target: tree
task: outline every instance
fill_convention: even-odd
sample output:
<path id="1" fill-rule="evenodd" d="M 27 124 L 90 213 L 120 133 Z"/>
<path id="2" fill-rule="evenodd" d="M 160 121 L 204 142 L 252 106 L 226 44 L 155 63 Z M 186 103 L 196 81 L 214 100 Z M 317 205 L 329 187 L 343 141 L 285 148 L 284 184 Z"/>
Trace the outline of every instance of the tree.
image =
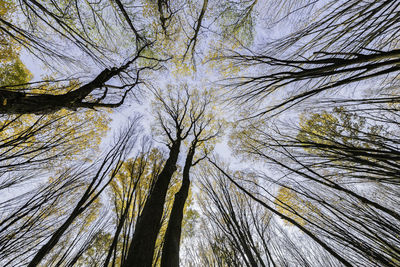
<path id="1" fill-rule="evenodd" d="M 204 164 L 197 174 L 201 185 L 200 205 L 203 212 L 202 226 L 199 230 L 203 235 L 196 247 L 193 258 L 188 258 L 188 265 L 197 257 L 203 261 L 193 266 L 207 265 L 226 266 L 285 266 L 289 265 L 306 266 L 319 265 L 334 266 L 338 264 L 334 259 L 311 240 L 307 240 L 308 247 L 304 247 L 299 235 L 295 231 L 288 232 L 278 220 L 280 220 L 261 205 L 252 199 L 244 192 L 227 179 L 224 174 L 209 164 Z M 257 187 L 257 178 L 253 173 L 237 172 L 235 177 L 240 179 L 255 182 L 251 191 L 260 193 Z M 196 253 L 196 250 L 204 253 Z"/>
<path id="2" fill-rule="evenodd" d="M 166 231 L 161 260 L 161 266 L 179 266 L 179 256 L 183 218 L 185 205 L 189 194 L 190 186 L 190 169 L 205 158 L 211 149 L 210 144 L 220 134 L 221 128 L 221 123 L 210 112 L 211 107 L 210 106 L 213 96 L 207 91 L 201 94 L 195 91 L 192 94 L 191 105 L 189 113 L 190 119 L 190 123 L 192 130 L 192 139 L 185 160 L 182 176 L 182 183 L 180 189 L 175 195 L 171 213 L 168 222 L 168 226 Z M 201 147 L 202 145 L 206 154 L 198 159 L 194 159 L 197 148 Z M 205 144 L 207 144 L 209 148 L 204 148 Z"/>
<path id="3" fill-rule="evenodd" d="M 126 260 L 128 248 L 130 240 L 130 232 L 134 230 L 141 211 L 147 198 L 148 198 L 163 164 L 164 160 L 161 152 L 155 149 L 149 150 L 150 146 L 144 141 L 140 154 L 135 158 L 125 162 L 116 179 L 111 184 L 113 201 L 115 206 L 114 208 L 117 216 L 116 221 L 116 228 L 111 245 L 108 250 L 107 258 L 104 262 L 104 266 L 108 266 L 109 262 L 113 257 L 112 265 L 119 261 L 119 265 Z M 122 238 L 122 249 L 117 249 L 118 244 L 120 244 Z M 117 252 L 121 254 L 117 257 Z"/>
<path id="4" fill-rule="evenodd" d="M 392 16 L 399 11 L 396 3 L 390 0 L 377 3 L 368 2 L 361 0 L 353 1 L 329 1 L 321 6 L 315 5 L 314 10 L 316 17 L 312 20 L 302 17 L 306 22 L 301 28 L 265 45 L 268 52 L 250 51 L 233 52 L 226 57 L 235 63 L 253 67 L 248 75 L 244 75 L 231 84 L 236 90 L 234 98 L 242 100 L 241 104 L 257 102 L 263 104 L 249 117 L 255 117 L 270 114 L 277 114 L 289 108 L 307 100 L 318 103 L 318 97 L 331 94 L 348 85 L 354 87 L 362 81 L 392 80 L 398 71 L 397 60 L 399 52 L 397 48 L 398 34 L 391 33 L 398 27 L 398 21 Z M 286 19 L 293 17 L 310 4 L 306 4 L 302 7 L 288 12 Z M 357 103 L 369 100 L 374 101 L 378 100 L 373 94 L 370 98 L 367 94 L 364 98 L 358 99 Z M 384 98 L 380 100 L 388 103 L 393 101 L 397 102 L 397 96 Z M 377 93 L 381 92 L 382 88 L 378 86 Z M 267 101 L 276 97 L 278 99 L 271 102 Z M 364 89 L 357 89 L 365 93 Z"/>
<path id="5" fill-rule="evenodd" d="M 144 206 L 136 226 L 129 249 L 128 255 L 126 260 L 122 266 L 134 265 L 139 264 L 143 266 L 152 266 L 155 244 L 157 236 L 159 232 L 165 199 L 170 181 L 177 168 L 176 165 L 178 159 L 181 143 L 189 134 L 190 130 L 184 124 L 184 120 L 186 119 L 189 99 L 188 95 L 182 96 L 178 94 L 177 99 L 173 99 L 171 94 L 169 99 L 158 98 L 163 109 L 159 111 L 158 116 L 161 126 L 168 138 L 169 155 L 164 165 L 162 170 L 158 176 L 151 193 Z M 167 115 L 163 117 L 161 112 Z"/>
<path id="6" fill-rule="evenodd" d="M 53 233 L 48 241 L 38 250 L 28 266 L 37 266 L 40 261 L 51 251 L 74 220 L 92 204 L 116 175 L 121 167 L 124 158 L 134 144 L 134 132 L 137 125 L 136 124 L 135 120 L 129 127 L 126 132 L 122 134 L 118 142 L 109 153 L 106 154 L 104 160 L 100 165 L 99 169 L 94 173 L 93 177 L 72 212 L 61 226 Z M 105 177 L 110 174 L 110 179 Z"/>
<path id="7" fill-rule="evenodd" d="M 101 266 L 100 262 L 106 257 L 106 252 L 104 249 L 105 247 L 109 247 L 112 241 L 112 236 L 108 233 L 100 232 L 96 234 L 96 238 L 91 242 L 91 246 L 88 248 L 86 252 L 82 254 L 77 261 L 77 266 L 94 266 L 99 267 Z"/>
<path id="8" fill-rule="evenodd" d="M 169 155 L 164 165 L 144 206 L 138 221 L 136 227 L 129 250 L 127 259 L 123 266 L 134 265 L 151 266 L 154 254 L 155 242 L 161 225 L 160 223 L 167 192 L 172 176 L 175 172 L 181 144 L 186 139 L 194 132 L 194 141 L 189 151 L 187 165 L 184 169 L 185 181 L 183 185 L 181 193 L 178 193 L 179 198 L 175 198 L 177 201 L 172 208 L 171 214 L 173 219 L 173 224 L 167 232 L 166 237 L 169 243 L 173 244 L 175 248 L 174 254 L 178 252 L 176 248 L 179 247 L 179 237 L 181 230 L 183 208 L 187 197 L 189 187 L 188 180 L 188 172 L 192 164 L 195 151 L 195 147 L 201 143 L 213 138 L 215 134 L 208 134 L 201 136 L 203 132 L 210 124 L 212 119 L 206 117 L 205 113 L 209 102 L 207 94 L 204 99 L 199 98 L 195 93 L 190 93 L 189 89 L 185 86 L 183 91 L 174 92 L 170 89 L 165 96 L 160 92 L 154 91 L 158 102 L 156 105 L 157 109 L 158 129 L 164 134 L 169 150 Z"/>
<path id="9" fill-rule="evenodd" d="M 103 70 L 97 77 L 90 82 L 73 90 L 66 93 L 56 95 L 48 94 L 31 94 L 23 92 L 7 90 L 8 86 L 3 86 L 4 89 L 0 89 L 0 100 L 3 104 L 1 107 L 0 113 L 5 114 L 28 114 L 32 113 L 37 114 L 43 114 L 53 113 L 63 108 L 75 110 L 78 108 L 86 108 L 107 107 L 111 108 L 120 106 L 124 101 L 127 95 L 139 82 L 139 75 L 140 69 L 136 72 L 137 77 L 135 81 L 131 84 L 120 86 L 121 89 L 127 88 L 119 102 L 115 103 L 100 103 L 107 96 L 108 90 L 106 83 L 107 82 L 121 73 L 140 57 L 140 53 L 121 67 Z M 90 96 L 96 89 L 100 89 L 105 87 L 103 95 L 95 99 L 94 95 Z M 85 101 L 88 97 L 94 98 L 92 101 Z"/>
<path id="10" fill-rule="evenodd" d="M 110 182 L 109 193 L 110 199 L 106 202 L 114 206 L 111 217 L 104 213 L 100 221 L 108 221 L 104 218 L 111 218 L 111 225 L 107 226 L 103 224 L 98 227 L 92 228 L 95 232 L 81 247 L 81 249 L 69 263 L 72 266 L 74 263 L 84 265 L 89 263 L 95 266 L 119 266 L 126 259 L 130 241 L 141 211 L 155 183 L 155 179 L 160 172 L 163 164 L 165 162 L 164 157 L 158 149 L 151 148 L 151 143 L 146 139 L 142 141 L 141 148 L 136 157 L 126 160 L 122 165 L 114 179 Z M 177 191 L 177 180 L 175 176 L 168 190 L 162 221 L 166 220 L 170 212 L 173 194 Z M 160 252 L 166 227 L 166 225 L 163 221 L 160 229 L 155 246 L 156 255 Z M 77 233 L 78 239 L 84 238 L 84 233 Z M 159 263 L 159 258 L 155 256 L 154 264 Z"/>
<path id="11" fill-rule="evenodd" d="M 234 1 L 194 0 L 107 0 L 93 1 L 5 0 L 0 3 L 0 188 L 0 265 L 57 266 L 242 266 L 398 266 L 400 261 L 399 226 L 399 136 L 398 132 L 399 2 L 392 0 L 372 1 L 366 0 L 280 1 L 258 0 Z M 101 153 L 113 137 L 106 134 L 109 129 L 121 127 L 133 113 L 135 123 L 137 111 L 147 118 L 143 129 L 131 122 L 111 149 Z M 210 154 L 215 148 L 226 156 L 230 166 Z M 39 75 L 24 64 L 37 66 L 45 74 Z M 154 143 L 147 139 L 150 124 Z"/>
<path id="12" fill-rule="evenodd" d="M 270 167 L 261 169 L 263 182 L 257 186 L 266 188 L 261 196 L 276 205 L 275 209 L 281 214 L 285 214 L 304 226 L 303 232 L 320 240 L 337 252 L 340 261 L 346 265 L 368 265 L 376 263 L 387 266 L 395 266 L 398 261 L 397 250 L 399 246 L 393 239 L 396 231 L 386 222 L 392 221 L 397 225 L 398 216 L 397 203 L 398 197 L 391 193 L 397 188 L 396 179 L 392 174 L 397 173 L 397 114 L 397 94 L 394 90 L 398 81 L 397 57 L 398 51 L 397 20 L 391 16 L 398 11 L 398 5 L 393 1 L 372 2 L 371 1 L 297 1 L 292 10 L 287 1 L 280 1 L 278 5 L 287 11 L 277 23 L 286 22 L 290 19 L 301 22 L 286 35 L 273 41 L 256 46 L 229 52 L 226 58 L 235 64 L 240 64 L 249 69 L 228 81 L 234 94 L 231 99 L 238 100 L 241 116 L 249 120 L 241 120 L 233 142 L 236 151 Z M 294 14 L 301 14 L 306 10 L 313 10 L 311 19 L 300 15 L 297 19 Z M 242 186 L 250 195 L 261 200 L 258 194 L 253 194 L 246 188 Z M 346 254 L 340 251 L 346 247 Z"/>
<path id="13" fill-rule="evenodd" d="M 39 59 L 46 60 L 49 56 L 58 59 L 51 62 L 45 62 L 47 66 L 56 68 L 58 62 L 69 64 L 75 60 L 67 55 L 68 48 L 73 47 L 87 56 L 87 65 L 81 70 L 88 71 L 88 66 L 98 73 L 92 80 L 85 79 L 81 82 L 77 82 L 71 87 L 65 90 L 66 85 L 59 81 L 71 81 L 71 76 L 57 80 L 53 79 L 31 83 L 24 80 L 17 80 L 10 75 L 16 72 L 26 72 L 18 60 L 12 65 L 15 71 L 8 67 L 8 79 L 1 83 L 0 96 L 2 103 L 0 114 L 25 114 L 29 113 L 42 114 L 53 113 L 63 108 L 74 110 L 81 108 L 89 108 L 104 107 L 113 108 L 121 106 L 127 96 L 136 85 L 140 83 L 139 73 L 146 69 L 156 68 L 158 59 L 142 55 L 145 49 L 149 49 L 151 42 L 144 42 L 145 37 L 140 36 L 127 16 L 129 24 L 137 41 L 129 57 L 115 60 L 115 54 L 116 47 L 127 46 L 122 37 L 118 44 L 114 41 L 121 32 L 104 10 L 112 9 L 112 14 L 119 18 L 120 11 L 127 15 L 124 6 L 120 1 L 116 1 L 117 7 L 111 2 L 105 5 L 93 5 L 76 1 L 63 1 L 59 3 L 52 2 L 22 1 L 18 4 L 11 2 L 5 6 L 17 14 L 22 11 L 21 19 L 31 26 L 26 29 L 10 19 L 6 21 L 8 17 L 4 17 L 0 22 L 4 26 L 0 28 L 1 33 L 6 39 L 9 44 L 15 44 L 18 48 L 23 47 L 36 54 Z M 45 88 L 49 82 L 54 83 L 59 88 Z M 64 50 L 63 54 L 56 52 L 57 49 Z M 94 64 L 100 65 L 101 71 L 96 68 Z M 60 48 L 58 44 L 65 44 Z M 42 53 L 48 55 L 43 57 Z"/>
<path id="14" fill-rule="evenodd" d="M 319 237 L 314 233 L 300 224 L 297 220 L 295 220 L 276 210 L 265 202 L 253 194 L 248 190 L 235 181 L 235 179 L 221 168 L 215 161 L 209 160 L 209 162 L 236 186 L 248 196 L 268 210 L 282 219 L 289 222 L 294 225 L 302 232 L 324 249 L 328 253 L 337 260 L 337 261 L 346 266 L 352 266 L 350 262 L 348 261 L 341 255 L 327 242 Z M 300 214 L 295 214 L 298 215 Z"/>
<path id="15" fill-rule="evenodd" d="M 294 218 L 315 234 L 328 237 L 338 247 L 345 243 L 348 250 L 345 257 L 357 264 L 369 264 L 373 262 L 379 262 L 384 265 L 395 265 L 398 260 L 396 249 L 398 245 L 392 238 L 397 235 L 393 227 L 398 220 L 397 200 L 391 192 L 397 187 L 394 176 L 392 182 L 389 176 L 397 165 L 394 161 L 397 139 L 389 126 L 397 124 L 394 120 L 390 120 L 387 113 L 377 113 L 372 116 L 361 116 L 360 111 L 353 112 L 342 108 L 336 108 L 330 113 L 312 114 L 301 120 L 297 135 L 292 132 L 293 126 L 274 130 L 261 124 L 253 126 L 254 135 L 237 147 L 247 154 L 252 155 L 257 159 L 268 162 L 277 168 L 273 179 L 271 174 L 263 173 L 263 178 L 273 184 L 281 186 L 275 201 L 281 204 L 276 208 Z M 282 189 L 301 201 L 287 200 L 287 193 L 283 200 Z"/>

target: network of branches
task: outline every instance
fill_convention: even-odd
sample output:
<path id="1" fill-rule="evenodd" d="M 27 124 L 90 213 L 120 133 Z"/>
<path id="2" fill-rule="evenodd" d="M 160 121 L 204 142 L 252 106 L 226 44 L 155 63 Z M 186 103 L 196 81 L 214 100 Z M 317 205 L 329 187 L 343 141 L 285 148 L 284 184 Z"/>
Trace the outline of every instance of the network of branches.
<path id="1" fill-rule="evenodd" d="M 1 0 L 0 5 L 0 266 L 102 266 L 106 267 L 253 266 L 400 266 L 400 0 L 137 0 Z"/>

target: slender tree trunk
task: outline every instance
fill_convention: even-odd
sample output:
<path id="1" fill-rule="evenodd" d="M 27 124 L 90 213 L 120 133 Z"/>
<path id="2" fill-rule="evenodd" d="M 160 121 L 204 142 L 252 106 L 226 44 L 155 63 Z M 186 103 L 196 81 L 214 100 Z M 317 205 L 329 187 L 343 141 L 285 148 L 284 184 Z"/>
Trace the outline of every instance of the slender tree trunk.
<path id="1" fill-rule="evenodd" d="M 170 151 L 168 160 L 167 160 L 163 169 L 158 177 L 153 189 L 149 197 L 146 202 L 142 212 L 138 220 L 134 234 L 129 249 L 127 259 L 122 265 L 122 267 L 151 267 L 154 253 L 156 240 L 161 226 L 160 224 L 164 208 L 166 194 L 167 194 L 169 184 L 173 174 L 176 170 L 176 164 L 179 153 L 181 140 L 177 140 L 172 146 Z"/>
<path id="2" fill-rule="evenodd" d="M 180 245 L 181 231 L 183 218 L 183 214 L 184 206 L 188 196 L 190 185 L 190 178 L 189 173 L 192 166 L 192 162 L 195 151 L 194 147 L 191 147 L 188 153 L 185 163 L 183 174 L 182 184 L 180 190 L 175 194 L 174 201 L 173 205 L 164 240 L 163 251 L 162 249 L 161 267 L 168 267 L 179 266 L 179 255 Z"/>
<path id="3" fill-rule="evenodd" d="M 239 184 L 230 176 L 219 167 L 216 163 L 209 159 L 209 162 L 213 165 L 230 181 L 247 195 L 252 199 L 270 211 L 274 214 L 296 226 L 298 229 L 308 236 L 322 247 L 342 264 L 347 267 L 352 267 L 353 265 L 336 252 L 328 243 L 321 239 L 312 232 L 300 224 L 295 220 L 279 212 L 268 205 L 256 197 Z"/>
<path id="4" fill-rule="evenodd" d="M 78 204 L 66 221 L 61 225 L 51 237 L 49 241 L 39 249 L 39 250 L 29 264 L 28 267 L 36 267 L 43 259 L 54 247 L 58 242 L 65 232 L 79 215 L 81 214 L 83 210 L 81 208 L 87 199 L 87 194 L 85 193 L 81 200 L 80 200 Z"/>
<path id="5" fill-rule="evenodd" d="M 134 190 L 133 190 L 129 200 L 127 203 L 124 211 L 121 218 L 120 219 L 116 229 L 112 243 L 108 251 L 106 259 L 103 266 L 106 267 L 108 267 L 110 261 L 112 256 L 113 251 L 115 251 L 118 243 L 118 238 L 121 232 L 127 218 L 133 196 L 132 193 L 133 195 Z"/>
<path id="6" fill-rule="evenodd" d="M 117 173 L 121 166 L 125 152 L 130 149 L 129 141 L 132 136 L 135 123 L 132 123 L 124 134 L 119 137 L 120 138 L 117 144 L 107 154 L 100 167 L 95 175 L 71 213 L 63 224 L 55 231 L 46 244 L 41 247 L 35 255 L 27 267 L 36 267 L 43 259 L 57 244 L 61 238 L 79 215 L 81 214 L 95 201 Z M 111 175 L 106 184 L 99 188 L 99 182 L 106 177 L 111 168 L 112 170 Z M 112 164 L 117 161 L 116 165 Z"/>

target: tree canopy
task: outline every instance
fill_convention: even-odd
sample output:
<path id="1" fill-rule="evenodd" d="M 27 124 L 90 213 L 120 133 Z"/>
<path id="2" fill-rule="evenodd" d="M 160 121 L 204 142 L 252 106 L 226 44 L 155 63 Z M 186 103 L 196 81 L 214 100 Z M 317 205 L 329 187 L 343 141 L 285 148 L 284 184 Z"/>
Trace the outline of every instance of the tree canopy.
<path id="1" fill-rule="evenodd" d="M 2 0 L 0 7 L 0 266 L 102 266 L 106 267 L 159 266 L 400 266 L 400 138 L 399 134 L 400 2 L 395 0 L 246 0 L 242 1 L 222 0 L 101 0 L 95 1 L 73 0 Z"/>

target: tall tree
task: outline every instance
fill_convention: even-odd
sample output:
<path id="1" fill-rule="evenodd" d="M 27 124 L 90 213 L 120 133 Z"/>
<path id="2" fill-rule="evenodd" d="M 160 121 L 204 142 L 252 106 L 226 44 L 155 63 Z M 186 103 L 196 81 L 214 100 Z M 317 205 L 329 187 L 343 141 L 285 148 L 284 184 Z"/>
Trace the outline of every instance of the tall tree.
<path id="1" fill-rule="evenodd" d="M 121 166 L 124 159 L 134 144 L 135 140 L 135 133 L 137 125 L 137 121 L 133 121 L 127 130 L 121 134 L 117 143 L 105 156 L 98 169 L 94 174 L 86 189 L 79 200 L 71 213 L 64 222 L 51 236 L 43 246 L 38 250 L 28 266 L 37 266 L 40 262 L 54 247 L 68 228 L 69 228 L 75 219 L 83 212 L 98 198 L 100 194 L 117 174 Z"/>
<path id="2" fill-rule="evenodd" d="M 398 197 L 392 193 L 398 187 L 395 176 L 390 176 L 396 172 L 397 135 L 393 132 L 391 126 L 395 127 L 397 121 L 386 112 L 362 116 L 360 110 L 350 111 L 343 108 L 337 108 L 330 112 L 317 113 L 302 119 L 296 135 L 292 127 L 281 128 L 274 131 L 260 124 L 251 128 L 254 134 L 237 148 L 243 152 L 259 160 L 269 162 L 272 166 L 276 166 L 274 178 L 266 172 L 262 178 L 281 187 L 275 201 L 278 210 L 291 216 L 315 234 L 330 238 L 337 248 L 345 244 L 348 250 L 344 256 L 354 264 L 371 264 L 371 262 L 379 262 L 384 265 L 394 266 L 398 260 L 397 250 L 399 245 L 393 238 L 396 234 L 399 215 L 397 207 Z M 303 183 L 297 183 L 301 178 Z"/>
<path id="3" fill-rule="evenodd" d="M 190 105 L 190 97 L 189 93 L 186 89 L 185 91 L 176 93 L 176 95 L 170 90 L 166 97 L 156 92 L 157 101 L 159 101 L 159 108 L 157 112 L 157 116 L 159 123 L 161 129 L 167 137 L 167 145 L 169 149 L 169 155 L 163 167 L 145 204 L 138 220 L 132 240 L 129 248 L 129 252 L 126 260 L 121 266 L 152 266 L 155 244 L 161 225 L 160 225 L 167 192 L 171 179 L 177 168 L 176 166 L 182 141 L 186 139 L 190 133 L 192 126 L 191 124 L 187 125 L 187 120 L 190 115 L 191 108 Z"/>
<path id="4" fill-rule="evenodd" d="M 104 266 L 108 266 L 112 257 L 112 267 L 117 262 L 121 263 L 127 258 L 127 249 L 131 239 L 130 232 L 134 230 L 137 221 L 145 202 L 148 197 L 161 170 L 164 160 L 163 155 L 156 149 L 150 150 L 151 146 L 144 141 L 140 153 L 137 157 L 125 162 L 116 179 L 111 184 L 111 192 L 114 204 L 114 208 L 117 216 L 116 221 L 116 227 L 112 242 L 108 250 L 107 256 L 104 262 Z M 117 249 L 117 246 L 122 242 L 122 249 Z M 119 255 L 117 259 L 117 251 Z"/>
<path id="5" fill-rule="evenodd" d="M 155 240 L 158 234 L 165 198 L 170 181 L 175 170 L 180 150 L 181 141 L 193 137 L 189 148 L 183 172 L 183 178 L 180 191 L 175 196 L 165 236 L 165 240 L 161 260 L 161 265 L 175 264 L 179 262 L 179 248 L 183 216 L 183 211 L 188 195 L 190 185 L 189 174 L 190 169 L 198 160 L 194 160 L 196 147 L 216 137 L 219 132 L 219 126 L 215 124 L 208 110 L 212 95 L 207 92 L 201 93 L 194 90 L 191 92 L 185 84 L 182 91 L 174 92 L 169 88 L 165 95 L 156 91 L 157 102 L 156 104 L 158 116 L 158 129 L 164 135 L 170 150 L 169 158 L 166 162 L 156 181 L 148 199 L 139 218 L 132 241 L 127 259 L 125 265 L 129 264 L 134 265 L 151 266 L 154 255 Z M 213 125 L 217 129 L 212 129 Z"/>
<path id="6" fill-rule="evenodd" d="M 192 93 L 191 105 L 189 114 L 192 131 L 191 135 L 192 139 L 186 155 L 182 176 L 182 181 L 180 189 L 175 195 L 171 213 L 168 222 L 168 226 L 165 234 L 161 262 L 161 266 L 179 266 L 179 255 L 181 239 L 182 226 L 185 204 L 189 195 L 190 185 L 190 169 L 205 158 L 212 148 L 210 143 L 214 142 L 216 137 L 220 134 L 222 124 L 218 119 L 217 114 L 211 114 L 212 107 L 210 107 L 213 96 L 207 91 L 201 93 L 194 91 Z M 195 160 L 196 149 L 202 146 L 205 154 L 205 155 Z"/>
<path id="7" fill-rule="evenodd" d="M 193 249 L 204 253 L 197 253 L 192 257 L 199 257 L 203 262 L 193 266 L 209 265 L 224 266 L 285 266 L 293 264 L 299 266 L 311 266 L 316 265 L 337 266 L 338 262 L 315 243 L 306 238 L 308 247 L 304 246 L 301 236 L 295 231 L 286 229 L 279 219 L 261 205 L 255 201 L 226 178 L 224 174 L 208 164 L 204 164 L 196 175 L 200 182 L 201 195 L 199 203 L 203 213 L 202 226 L 199 230 L 203 235 L 199 244 Z M 260 192 L 256 186 L 258 178 L 254 173 L 237 172 L 234 177 L 254 183 L 253 192 Z M 195 259 L 187 258 L 188 265 Z"/>

